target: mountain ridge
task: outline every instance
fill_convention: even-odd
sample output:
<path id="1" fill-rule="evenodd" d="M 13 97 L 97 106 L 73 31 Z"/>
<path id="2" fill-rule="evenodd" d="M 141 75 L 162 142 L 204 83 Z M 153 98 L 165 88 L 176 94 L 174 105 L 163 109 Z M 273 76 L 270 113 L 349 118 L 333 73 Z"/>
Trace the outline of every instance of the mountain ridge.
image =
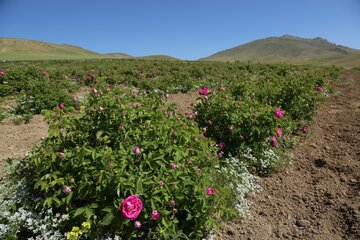
<path id="1" fill-rule="evenodd" d="M 326 39 L 320 37 L 310 38 L 303 38 L 286 34 L 279 37 L 270 37 L 259 39 L 231 48 L 223 50 L 204 58 L 198 59 L 202 61 L 249 61 L 267 63 L 286 62 L 296 64 L 312 64 L 323 65 L 330 64 L 349 65 L 347 57 L 354 58 L 353 64 L 349 64 L 356 66 L 360 65 L 360 50 L 355 49 L 340 45 L 330 42 Z M 342 63 L 347 62 L 346 64 Z"/>
<path id="2" fill-rule="evenodd" d="M 294 64 L 335 65 L 346 67 L 353 67 L 360 66 L 360 50 L 333 43 L 324 38 L 319 37 L 311 38 L 303 38 L 287 34 L 277 37 L 274 36 L 256 40 L 231 48 L 220 51 L 207 57 L 198 59 L 200 61 L 237 61 L 267 63 L 275 63 L 284 62 Z M 35 60 L 90 59 L 130 59 L 170 61 L 171 60 L 182 60 L 166 55 L 155 55 L 134 57 L 125 53 L 98 53 L 78 46 L 67 44 L 57 44 L 48 42 L 15 38 L 0 38 L 0 60 Z"/>

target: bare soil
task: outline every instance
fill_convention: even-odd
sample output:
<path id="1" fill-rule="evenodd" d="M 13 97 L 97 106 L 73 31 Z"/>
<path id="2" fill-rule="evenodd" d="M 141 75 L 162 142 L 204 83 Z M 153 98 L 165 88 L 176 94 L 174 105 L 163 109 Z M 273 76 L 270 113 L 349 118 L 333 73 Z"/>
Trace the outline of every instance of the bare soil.
<path id="1" fill-rule="evenodd" d="M 262 178 L 258 181 L 264 190 L 250 197 L 253 203 L 250 211 L 251 217 L 225 224 L 218 238 L 223 239 L 252 239 L 256 240 L 287 239 L 324 239 L 328 240 L 337 239 L 360 239 L 360 72 L 346 71 L 338 83 L 334 93 L 328 98 L 324 106 L 319 111 L 311 128 L 310 134 L 301 137 L 299 146 L 292 150 L 293 164 L 268 178 Z"/>
<path id="2" fill-rule="evenodd" d="M 189 92 L 187 93 L 182 93 L 174 94 L 170 94 L 168 98 L 167 97 L 166 105 L 168 106 L 172 104 L 176 104 L 175 110 L 177 113 L 184 114 L 192 111 L 192 104 L 196 104 L 196 100 L 199 96 L 200 95 L 196 92 Z"/>
<path id="3" fill-rule="evenodd" d="M 26 124 L 24 123 L 17 125 L 9 119 L 4 120 L 4 122 L 0 123 L 0 163 L 8 158 L 12 158 L 17 157 L 23 155 L 31 149 L 31 147 L 40 142 L 42 137 L 45 137 L 48 131 L 48 125 L 44 120 L 42 115 L 36 115 Z"/>

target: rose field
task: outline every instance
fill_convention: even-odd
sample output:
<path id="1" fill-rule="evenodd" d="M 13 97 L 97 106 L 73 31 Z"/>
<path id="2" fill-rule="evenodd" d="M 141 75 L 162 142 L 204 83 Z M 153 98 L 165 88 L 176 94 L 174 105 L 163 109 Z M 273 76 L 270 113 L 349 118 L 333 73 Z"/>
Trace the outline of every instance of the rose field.
<path id="1" fill-rule="evenodd" d="M 293 160 L 292 151 L 302 138 L 309 135 L 317 112 L 328 96 L 334 92 L 334 87 L 344 70 L 334 67 L 297 66 L 284 64 L 261 64 L 205 62 L 132 60 L 66 60 L 54 61 L 0 62 L 0 121 L 26 124 L 39 114 L 43 116 L 49 128 L 46 135 L 26 153 L 6 158 L 6 169 L 1 178 L 0 209 L 0 239 L 210 239 L 217 235 L 227 223 L 246 216 L 251 202 L 247 197 L 252 193 L 257 194 L 261 189 L 256 179 L 269 176 L 280 169 L 286 169 Z M 184 100 L 191 97 L 190 104 Z"/>

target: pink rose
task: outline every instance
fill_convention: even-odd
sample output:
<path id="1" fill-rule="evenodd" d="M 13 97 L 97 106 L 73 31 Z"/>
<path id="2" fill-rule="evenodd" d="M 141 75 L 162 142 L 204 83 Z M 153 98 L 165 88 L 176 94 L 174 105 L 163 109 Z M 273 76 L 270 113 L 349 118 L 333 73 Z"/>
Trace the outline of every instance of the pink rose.
<path id="1" fill-rule="evenodd" d="M 143 208 L 142 202 L 140 198 L 137 198 L 139 197 L 135 195 L 131 195 L 124 200 L 123 201 L 120 208 L 121 208 L 121 211 L 124 217 L 130 220 L 133 220 L 137 218 Z"/>
<path id="2" fill-rule="evenodd" d="M 140 222 L 141 221 L 135 221 L 134 226 L 136 229 L 142 228 L 140 227 L 142 226 Z"/>
<path id="3" fill-rule="evenodd" d="M 151 217 L 153 220 L 157 220 L 160 216 L 160 213 L 156 210 L 154 210 L 151 215 Z"/>
<path id="4" fill-rule="evenodd" d="M 136 155 L 140 154 L 141 151 L 139 147 L 138 146 L 134 146 L 132 150 L 134 154 L 135 153 Z"/>
<path id="5" fill-rule="evenodd" d="M 234 130 L 234 126 L 232 125 L 230 125 L 227 127 L 230 132 L 233 132 Z"/>
<path id="6" fill-rule="evenodd" d="M 197 92 L 201 95 L 206 95 L 210 92 L 209 91 L 208 87 L 205 87 L 201 89 Z"/>
<path id="7" fill-rule="evenodd" d="M 45 71 L 42 71 L 43 75 L 47 77 L 50 75 Z"/>
<path id="8" fill-rule="evenodd" d="M 113 167 L 113 163 L 111 161 L 108 163 L 108 166 L 111 170 Z"/>
<path id="9" fill-rule="evenodd" d="M 65 108 L 65 104 L 64 103 L 60 103 L 59 106 L 60 109 L 64 109 Z"/>
<path id="10" fill-rule="evenodd" d="M 276 108 L 275 112 L 275 116 L 280 119 L 283 117 L 284 113 L 284 111 L 280 111 L 282 110 L 280 108 Z"/>
<path id="11" fill-rule="evenodd" d="M 164 185 L 165 184 L 163 180 L 160 180 L 159 183 L 160 187 L 163 187 Z"/>
<path id="12" fill-rule="evenodd" d="M 63 192 L 66 194 L 70 193 L 71 192 L 72 192 L 71 188 L 69 186 L 66 186 L 63 188 Z"/>
<path id="13" fill-rule="evenodd" d="M 7 73 L 4 71 L 0 70 L 0 75 L 5 75 Z"/>
<path id="14" fill-rule="evenodd" d="M 221 151 L 225 146 L 224 141 L 223 143 L 222 140 L 218 145 L 218 147 Z"/>
<path id="15" fill-rule="evenodd" d="M 59 154 L 59 156 L 63 158 L 65 155 L 65 154 L 66 153 L 62 152 L 57 153 Z"/>
<path id="16" fill-rule="evenodd" d="M 270 142 L 272 147 L 276 147 L 276 143 L 277 141 L 276 137 L 272 136 L 270 139 Z"/>
<path id="17" fill-rule="evenodd" d="M 176 203 L 175 200 L 172 200 L 168 203 L 172 206 L 175 206 Z"/>
<path id="18" fill-rule="evenodd" d="M 93 88 L 92 91 L 95 95 L 97 92 L 98 92 L 96 88 Z"/>
<path id="19" fill-rule="evenodd" d="M 279 127 L 276 132 L 276 133 L 278 137 L 282 137 L 282 131 Z"/>
<path id="20" fill-rule="evenodd" d="M 244 139 L 245 139 L 243 135 L 240 135 L 239 138 L 240 141 L 244 141 Z"/>
<path id="21" fill-rule="evenodd" d="M 171 163 L 170 166 L 170 168 L 175 169 L 176 169 L 177 165 L 175 163 Z"/>
<path id="22" fill-rule="evenodd" d="M 307 133 L 309 129 L 309 126 L 308 125 L 304 125 L 301 129 L 301 130 L 303 133 Z"/>
<path id="23" fill-rule="evenodd" d="M 211 187 L 208 187 L 206 190 L 208 195 L 214 195 L 215 193 L 215 189 Z"/>
<path id="24" fill-rule="evenodd" d="M 196 115 L 193 113 L 187 113 L 186 116 L 190 119 L 195 119 Z"/>
<path id="25" fill-rule="evenodd" d="M 316 89 L 318 92 L 323 93 L 324 91 L 325 90 L 321 87 L 323 86 L 318 85 L 317 84 Z"/>

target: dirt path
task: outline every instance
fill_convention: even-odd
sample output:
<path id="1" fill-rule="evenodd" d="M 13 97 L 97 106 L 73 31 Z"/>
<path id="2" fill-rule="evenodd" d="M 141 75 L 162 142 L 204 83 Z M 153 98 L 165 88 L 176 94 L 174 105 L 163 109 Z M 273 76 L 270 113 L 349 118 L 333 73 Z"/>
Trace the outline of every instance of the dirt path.
<path id="1" fill-rule="evenodd" d="M 256 240 L 285 239 L 324 239 L 328 240 L 339 239 L 360 239 L 360 72 L 346 71 L 333 94 L 327 99 L 325 105 L 316 116 L 315 123 L 311 126 L 312 134 L 300 140 L 300 145 L 292 151 L 294 156 L 292 165 L 282 171 L 267 178 L 260 179 L 260 184 L 265 190 L 251 197 L 253 204 L 250 211 L 251 217 L 246 220 L 227 224 L 220 235 L 219 239 L 252 239 Z"/>

